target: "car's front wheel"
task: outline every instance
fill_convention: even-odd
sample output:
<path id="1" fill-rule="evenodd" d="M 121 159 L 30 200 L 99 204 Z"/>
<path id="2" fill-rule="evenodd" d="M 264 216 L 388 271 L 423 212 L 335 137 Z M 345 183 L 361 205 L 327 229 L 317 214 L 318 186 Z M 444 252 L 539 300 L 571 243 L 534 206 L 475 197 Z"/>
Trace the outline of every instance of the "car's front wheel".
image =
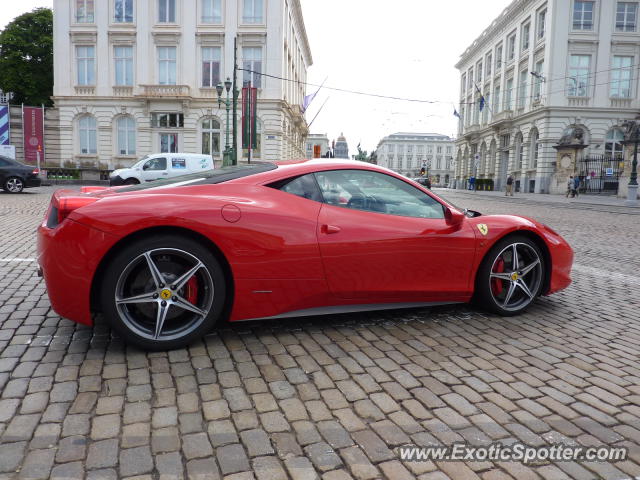
<path id="1" fill-rule="evenodd" d="M 102 309 L 105 317 L 116 331 L 128 342 L 149 350 L 165 350 L 183 347 L 209 332 L 221 316 L 224 309 L 227 288 L 224 274 L 220 264 L 214 255 L 198 242 L 185 237 L 169 235 L 161 235 L 135 242 L 119 252 L 107 268 L 102 289 Z"/>
<path id="2" fill-rule="evenodd" d="M 542 292 L 544 276 L 547 267 L 544 256 L 535 242 L 525 236 L 512 236 L 499 241 L 484 258 L 477 275 L 475 300 L 479 305 L 503 316 L 509 316 L 518 314 L 524 311 Z"/>
<path id="3" fill-rule="evenodd" d="M 23 180 L 18 177 L 10 177 L 4 182 L 3 189 L 9 193 L 19 193 L 23 191 L 25 185 Z"/>

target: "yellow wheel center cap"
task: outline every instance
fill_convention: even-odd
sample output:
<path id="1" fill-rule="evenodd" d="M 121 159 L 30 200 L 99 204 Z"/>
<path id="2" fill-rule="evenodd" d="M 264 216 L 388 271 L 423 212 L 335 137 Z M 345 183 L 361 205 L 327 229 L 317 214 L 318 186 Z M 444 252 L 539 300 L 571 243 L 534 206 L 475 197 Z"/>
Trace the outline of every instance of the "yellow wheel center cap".
<path id="1" fill-rule="evenodd" d="M 511 280 L 515 282 L 516 281 L 517 281 L 519 277 L 517 272 L 513 272 L 511 276 Z"/>
<path id="2" fill-rule="evenodd" d="M 160 296 L 163 300 L 167 300 L 171 298 L 172 294 L 170 290 L 169 289 L 165 289 L 161 291 Z"/>

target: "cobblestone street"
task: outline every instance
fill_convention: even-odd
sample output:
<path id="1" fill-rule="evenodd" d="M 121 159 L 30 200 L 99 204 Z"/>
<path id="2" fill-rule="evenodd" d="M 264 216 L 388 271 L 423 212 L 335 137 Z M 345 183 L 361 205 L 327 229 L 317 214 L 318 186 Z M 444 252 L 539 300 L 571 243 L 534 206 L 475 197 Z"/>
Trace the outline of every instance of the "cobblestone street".
<path id="1" fill-rule="evenodd" d="M 0 194 L 0 479 L 114 479 L 119 478 L 268 480 L 411 479 L 625 479 L 640 476 L 640 304 L 636 290 L 640 280 L 640 211 L 606 204 L 500 197 L 443 190 L 439 192 L 455 204 L 488 213 L 511 213 L 535 217 L 563 235 L 575 249 L 574 283 L 569 289 L 536 302 L 525 315 L 505 319 L 461 306 L 227 325 L 189 348 L 165 353 L 145 353 L 126 346 L 102 324 L 90 329 L 61 318 L 51 310 L 43 281 L 35 274 L 35 230 L 46 210 L 53 188 L 44 187 L 16 195 Z M 423 446 L 461 442 L 484 446 L 497 441 L 507 444 L 518 441 L 534 446 L 555 443 L 630 447 L 628 460 L 615 463 L 571 462 L 525 465 L 514 462 L 402 462 L 396 448 L 408 444 Z"/>

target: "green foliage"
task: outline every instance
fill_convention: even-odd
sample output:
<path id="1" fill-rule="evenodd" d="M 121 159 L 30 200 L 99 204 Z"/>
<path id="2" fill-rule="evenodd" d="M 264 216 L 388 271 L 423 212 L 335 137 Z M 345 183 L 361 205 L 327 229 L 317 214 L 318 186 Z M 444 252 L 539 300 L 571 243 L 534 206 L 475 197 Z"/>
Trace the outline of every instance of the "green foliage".
<path id="1" fill-rule="evenodd" d="M 23 103 L 36 106 L 43 104 L 52 105 L 51 96 L 53 92 L 53 14 L 51 9 L 45 8 L 39 8 L 15 18 L 0 34 L 0 89 L 6 92 L 14 92 L 12 103 Z"/>

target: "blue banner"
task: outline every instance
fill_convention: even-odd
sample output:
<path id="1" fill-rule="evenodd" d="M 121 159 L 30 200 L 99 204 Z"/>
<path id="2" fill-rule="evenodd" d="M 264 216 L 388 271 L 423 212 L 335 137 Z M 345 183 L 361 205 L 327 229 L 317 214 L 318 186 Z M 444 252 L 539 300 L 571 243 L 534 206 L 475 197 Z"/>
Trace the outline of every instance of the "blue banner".
<path id="1" fill-rule="evenodd" d="M 0 145 L 10 145 L 9 136 L 9 116 L 10 114 L 9 110 L 9 106 L 0 106 Z"/>

